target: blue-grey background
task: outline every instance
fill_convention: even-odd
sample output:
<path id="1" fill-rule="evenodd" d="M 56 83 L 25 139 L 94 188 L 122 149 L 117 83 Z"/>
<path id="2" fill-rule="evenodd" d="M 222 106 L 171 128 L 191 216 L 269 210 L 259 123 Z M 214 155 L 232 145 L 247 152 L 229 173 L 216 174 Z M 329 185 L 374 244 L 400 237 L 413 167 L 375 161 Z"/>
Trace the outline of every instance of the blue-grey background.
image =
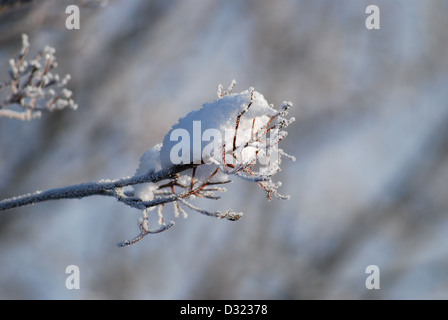
<path id="1" fill-rule="evenodd" d="M 206 203 L 209 208 L 224 210 L 229 207 L 245 213 L 239 222 L 220 221 L 190 211 L 188 219 L 178 218 L 174 227 L 161 234 L 150 236 L 132 247 L 116 248 L 116 243 L 137 234 L 136 220 L 140 213 L 109 198 L 96 197 L 48 202 L 0 213 L 0 299 L 407 299 L 448 298 L 448 32 L 448 2 L 441 0 L 349 1 L 214 1 L 208 0 L 160 1 L 71 1 L 39 0 L 0 13 L 0 80 L 7 80 L 8 60 L 20 51 L 22 32 L 30 35 L 30 57 L 46 45 L 55 46 L 59 73 L 73 75 L 69 85 L 79 106 L 77 111 L 65 110 L 28 122 L 0 118 L 0 198 L 67 185 L 133 175 L 143 152 L 159 142 L 178 118 L 216 98 L 217 85 L 238 81 L 236 92 L 252 86 L 277 107 L 286 99 L 295 103 L 290 115 L 297 117 L 282 147 L 297 158 L 297 162 L 285 161 L 277 178 L 283 182 L 282 192 L 291 195 L 291 201 L 267 200 L 262 189 L 245 181 L 235 181 L 221 201 Z M 76 3 L 81 7 L 81 30 L 65 29 L 65 6 Z M 365 8 L 372 3 L 380 6 L 380 30 L 365 29 Z M 73 263 L 81 269 L 81 289 L 67 291 L 65 268 Z M 380 268 L 380 290 L 366 290 L 366 267 L 373 264 Z"/>

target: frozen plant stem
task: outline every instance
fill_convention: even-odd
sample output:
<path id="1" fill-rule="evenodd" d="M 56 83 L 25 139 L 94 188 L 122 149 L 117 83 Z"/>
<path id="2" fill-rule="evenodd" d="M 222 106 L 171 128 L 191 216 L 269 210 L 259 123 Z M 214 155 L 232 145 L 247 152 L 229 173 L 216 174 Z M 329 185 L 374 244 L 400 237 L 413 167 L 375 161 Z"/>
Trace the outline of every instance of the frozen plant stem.
<path id="1" fill-rule="evenodd" d="M 207 216 L 234 221 L 241 218 L 242 214 L 227 208 L 225 212 L 204 210 L 192 202 L 204 199 L 219 200 L 219 193 L 227 191 L 223 186 L 231 182 L 228 176 L 235 176 L 243 180 L 256 183 L 265 191 L 267 198 L 287 199 L 290 197 L 278 193 L 281 182 L 273 183 L 272 178 L 280 169 L 282 158 L 295 159 L 279 148 L 279 143 L 288 135 L 284 129 L 295 120 L 283 118 L 292 104 L 286 101 L 279 111 L 268 103 L 260 93 L 251 88 L 240 93 L 231 93 L 237 82 L 233 81 L 225 92 L 219 85 L 217 100 L 204 104 L 202 108 L 191 112 L 179 120 L 165 136 L 163 142 L 146 151 L 140 159 L 139 166 L 134 176 L 121 179 L 87 183 L 36 192 L 0 201 L 0 211 L 51 200 L 64 199 L 79 199 L 95 195 L 112 197 L 124 204 L 141 211 L 143 216 L 138 219 L 139 234 L 135 238 L 118 243 L 120 247 L 136 243 L 147 235 L 164 231 L 175 224 L 171 221 L 166 223 L 164 217 L 168 203 L 173 203 L 174 216 L 188 217 L 185 210 L 191 210 Z M 189 142 L 190 136 L 203 138 L 210 143 L 198 151 L 193 140 L 193 149 Z M 152 230 L 149 225 L 149 215 L 155 208 L 159 227 Z M 175 136 L 183 138 L 178 140 Z"/>
<path id="2" fill-rule="evenodd" d="M 107 180 L 96 182 L 86 183 L 40 191 L 11 198 L 2 200 L 0 202 L 0 211 L 6 210 L 51 200 L 66 199 L 79 199 L 90 196 L 99 195 L 116 197 L 119 201 L 123 201 L 126 196 L 119 191 L 121 188 L 132 185 L 148 182 L 155 183 L 165 179 L 171 179 L 179 172 L 188 168 L 189 166 L 186 165 L 182 166 L 176 166 L 171 169 L 167 169 L 154 173 L 113 180 Z M 167 197 L 166 202 L 174 201 Z"/>

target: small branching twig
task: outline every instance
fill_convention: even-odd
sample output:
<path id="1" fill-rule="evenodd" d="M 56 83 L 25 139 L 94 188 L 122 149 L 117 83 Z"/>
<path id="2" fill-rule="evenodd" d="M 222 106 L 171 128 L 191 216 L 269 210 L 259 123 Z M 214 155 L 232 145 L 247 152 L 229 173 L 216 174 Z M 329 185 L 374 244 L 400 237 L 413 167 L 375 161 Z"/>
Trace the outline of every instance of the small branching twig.
<path id="1" fill-rule="evenodd" d="M 267 104 L 263 97 L 252 88 L 239 94 L 233 94 L 232 90 L 236 82 L 233 81 L 226 91 L 222 93 L 222 85 L 218 89 L 218 100 L 200 110 L 192 112 L 180 122 L 172 128 L 165 138 L 164 142 L 147 151 L 140 159 L 140 165 L 134 176 L 115 180 L 106 180 L 37 192 L 0 201 L 0 211 L 45 201 L 60 199 L 76 199 L 96 195 L 113 197 L 118 201 L 142 212 L 142 216 L 138 221 L 139 233 L 135 238 L 118 243 L 120 247 L 131 245 L 141 240 L 147 235 L 165 231 L 174 225 L 173 221 L 165 222 L 164 216 L 169 202 L 173 204 L 174 217 L 187 217 L 187 209 L 212 217 L 234 221 L 242 218 L 242 213 L 229 209 L 224 212 L 204 210 L 191 202 L 195 199 L 219 199 L 219 193 L 227 191 L 223 186 L 231 182 L 228 177 L 233 175 L 247 181 L 257 183 L 266 193 L 268 199 L 275 197 L 282 199 L 289 199 L 277 191 L 281 184 L 272 182 L 272 177 L 279 171 L 282 157 L 294 159 L 277 146 L 287 135 L 282 129 L 288 126 L 294 119 L 284 119 L 291 104 L 287 101 L 279 111 Z M 230 131 L 229 139 L 220 140 L 215 137 L 213 143 L 217 144 L 216 151 L 198 163 L 190 162 L 175 165 L 171 162 L 172 142 L 166 139 L 174 130 L 191 125 L 190 120 L 202 119 L 204 126 L 210 125 L 210 108 L 216 115 L 216 119 L 224 119 L 213 123 L 219 136 L 221 131 Z M 154 229 L 149 227 L 149 214 L 156 208 L 159 227 Z M 17 59 L 20 64 L 26 51 Z M 124 189 L 132 185 L 132 190 Z"/>
<path id="2" fill-rule="evenodd" d="M 68 107 L 76 110 L 77 106 L 72 99 L 72 92 L 65 88 L 70 78 L 68 74 L 62 78 L 57 74 L 53 74 L 53 70 L 57 67 L 54 48 L 47 46 L 30 61 L 25 59 L 30 47 L 27 34 L 22 34 L 22 48 L 16 59 L 10 59 L 9 80 L 0 82 L 0 91 L 9 88 L 10 93 L 6 93 L 6 98 L 0 97 L 0 117 L 6 117 L 21 120 L 29 120 L 40 117 L 43 112 L 47 113 L 56 110 L 60 110 Z"/>

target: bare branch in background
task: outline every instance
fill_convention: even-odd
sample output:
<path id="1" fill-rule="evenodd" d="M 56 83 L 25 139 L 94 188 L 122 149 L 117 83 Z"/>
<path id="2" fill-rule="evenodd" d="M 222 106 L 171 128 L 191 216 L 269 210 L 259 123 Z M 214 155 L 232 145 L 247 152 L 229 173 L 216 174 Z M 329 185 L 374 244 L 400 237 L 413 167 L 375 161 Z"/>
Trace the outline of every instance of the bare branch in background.
<path id="1" fill-rule="evenodd" d="M 16 59 L 10 59 L 9 64 L 9 79 L 0 83 L 0 91 L 6 91 L 6 99 L 0 94 L 0 117 L 6 117 L 21 120 L 29 120 L 40 117 L 42 113 L 46 113 L 67 108 L 76 110 L 77 106 L 72 98 L 72 92 L 65 87 L 70 79 L 70 75 L 68 74 L 61 78 L 58 74 L 52 73 L 57 66 L 54 48 L 47 46 L 42 50 L 30 61 L 25 59 L 30 47 L 27 34 L 22 34 L 22 48 Z"/>
<path id="2" fill-rule="evenodd" d="M 0 0 L 0 14 L 9 9 L 12 8 L 21 6 L 21 5 L 30 3 L 33 0 Z"/>

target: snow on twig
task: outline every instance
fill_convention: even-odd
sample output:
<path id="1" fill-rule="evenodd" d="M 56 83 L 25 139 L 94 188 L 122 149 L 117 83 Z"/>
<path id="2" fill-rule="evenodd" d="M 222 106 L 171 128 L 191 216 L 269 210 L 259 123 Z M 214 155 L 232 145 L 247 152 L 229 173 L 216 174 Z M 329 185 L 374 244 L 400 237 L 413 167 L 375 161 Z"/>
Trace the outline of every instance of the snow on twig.
<path id="1" fill-rule="evenodd" d="M 93 183 L 88 183 L 37 192 L 0 201 L 0 211 L 49 200 L 82 198 L 95 195 L 112 197 L 124 204 L 141 211 L 143 215 L 138 221 L 140 232 L 135 238 L 118 243 L 120 247 L 134 244 L 149 234 L 162 232 L 173 226 L 174 222 L 166 223 L 164 217 L 169 203 L 173 204 L 174 217 L 187 217 L 187 209 L 209 216 L 234 221 L 242 218 L 242 213 L 229 209 L 225 212 L 204 210 L 191 201 L 206 199 L 218 200 L 221 193 L 227 190 L 221 186 L 230 183 L 233 176 L 259 185 L 268 198 L 288 199 L 289 197 L 278 193 L 281 183 L 272 181 L 273 176 L 281 170 L 282 158 L 296 160 L 279 147 L 279 143 L 288 135 L 285 129 L 293 122 L 295 118 L 286 119 L 287 110 L 293 105 L 288 101 L 278 110 L 268 104 L 263 95 L 251 88 L 240 93 L 231 93 L 236 82 L 232 81 L 228 89 L 223 92 L 222 86 L 218 86 L 218 100 L 204 104 L 202 108 L 191 112 L 177 122 L 165 136 L 162 143 L 156 145 L 144 153 L 134 176 L 115 180 L 105 180 Z M 152 230 L 149 225 L 149 215 L 156 209 L 159 227 Z M 128 186 L 132 190 L 124 190 Z"/>

